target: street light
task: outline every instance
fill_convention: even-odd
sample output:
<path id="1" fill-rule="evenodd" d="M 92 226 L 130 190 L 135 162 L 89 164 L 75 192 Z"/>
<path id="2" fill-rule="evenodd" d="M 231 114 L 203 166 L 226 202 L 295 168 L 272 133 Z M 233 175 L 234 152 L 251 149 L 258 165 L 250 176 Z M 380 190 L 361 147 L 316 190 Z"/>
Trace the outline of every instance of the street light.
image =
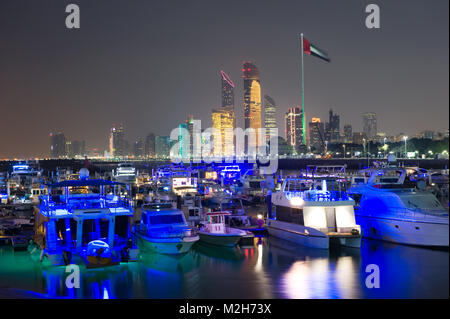
<path id="1" fill-rule="evenodd" d="M 363 157 L 366 153 L 366 139 L 365 138 L 361 139 L 363 140 Z"/>
<path id="2" fill-rule="evenodd" d="M 408 136 L 403 136 L 403 137 L 405 144 L 405 159 L 407 156 L 407 142 Z"/>

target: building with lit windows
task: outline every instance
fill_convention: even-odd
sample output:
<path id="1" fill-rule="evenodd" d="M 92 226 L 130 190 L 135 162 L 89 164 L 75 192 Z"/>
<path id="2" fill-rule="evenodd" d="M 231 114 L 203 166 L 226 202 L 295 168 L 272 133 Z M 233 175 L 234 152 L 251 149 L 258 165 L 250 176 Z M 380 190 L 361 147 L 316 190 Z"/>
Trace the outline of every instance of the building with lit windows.
<path id="1" fill-rule="evenodd" d="M 350 124 L 346 124 L 345 126 L 344 124 L 344 141 L 347 143 L 351 143 L 353 139 L 353 137 L 352 126 Z"/>
<path id="2" fill-rule="evenodd" d="M 61 158 L 66 157 L 67 153 L 66 152 L 66 139 L 64 133 L 60 132 L 56 133 L 50 133 L 50 154 L 51 158 Z"/>
<path id="3" fill-rule="evenodd" d="M 222 70 L 220 71 L 221 77 L 221 87 L 222 93 L 221 91 L 222 103 L 221 107 L 233 107 L 234 109 L 234 89 L 235 85 L 234 84 L 228 75 Z"/>
<path id="4" fill-rule="evenodd" d="M 363 131 L 366 136 L 368 139 L 372 139 L 376 137 L 377 133 L 377 122 L 376 113 L 370 112 L 368 112 L 363 114 Z"/>
<path id="5" fill-rule="evenodd" d="M 322 120 L 319 118 L 312 118 L 311 122 L 309 124 L 309 131 L 310 143 L 311 149 L 317 153 L 322 153 L 324 150 L 325 145 L 324 132 L 324 123 L 320 121 Z"/>
<path id="6" fill-rule="evenodd" d="M 220 157 L 227 156 L 234 156 L 234 136 L 233 132 L 236 125 L 235 121 L 235 117 L 234 108 L 230 106 L 231 107 L 223 107 L 216 109 L 212 111 L 212 125 L 213 129 L 217 130 L 217 133 L 213 135 L 213 154 Z"/>
<path id="7" fill-rule="evenodd" d="M 264 99 L 264 126 L 266 130 L 266 143 L 270 140 L 270 136 L 277 137 L 278 137 L 278 133 L 276 119 L 276 106 L 275 102 L 273 98 L 265 94 Z"/>
<path id="8" fill-rule="evenodd" d="M 123 157 L 127 155 L 126 149 L 127 147 L 124 137 L 124 128 L 122 123 L 118 128 L 114 126 L 111 129 L 110 134 L 109 145 L 110 153 L 111 157 Z"/>
<path id="9" fill-rule="evenodd" d="M 144 153 L 145 157 L 150 158 L 155 158 L 156 154 L 155 145 L 155 135 L 152 133 L 151 133 L 146 136 L 144 146 Z"/>
<path id="10" fill-rule="evenodd" d="M 169 136 L 155 136 L 155 149 L 156 157 L 160 159 L 165 159 L 169 158 L 170 152 L 170 140 Z"/>
<path id="11" fill-rule="evenodd" d="M 341 141 L 340 140 L 340 116 L 334 113 L 332 109 L 330 109 L 329 112 L 329 120 L 325 125 L 325 140 L 332 143 Z"/>
<path id="12" fill-rule="evenodd" d="M 244 86 L 244 129 L 254 129 L 257 137 L 261 126 L 261 88 L 258 68 L 251 62 L 244 62 L 242 72 L 243 72 Z M 250 139 L 246 134 L 245 141 L 245 151 L 247 155 L 251 155 L 248 153 L 257 153 L 260 142 L 258 138 Z"/>
<path id="13" fill-rule="evenodd" d="M 285 130 L 286 142 L 290 145 L 298 152 L 303 145 L 303 137 L 302 112 L 300 107 L 295 107 L 293 108 L 289 108 L 287 113 L 285 115 Z"/>

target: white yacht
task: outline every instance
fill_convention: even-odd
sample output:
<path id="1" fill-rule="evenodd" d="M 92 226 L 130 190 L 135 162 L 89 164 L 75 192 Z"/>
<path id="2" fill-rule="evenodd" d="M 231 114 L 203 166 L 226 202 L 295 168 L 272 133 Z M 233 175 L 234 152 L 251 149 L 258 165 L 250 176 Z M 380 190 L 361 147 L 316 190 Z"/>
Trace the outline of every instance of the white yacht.
<path id="1" fill-rule="evenodd" d="M 356 203 L 355 209 L 356 221 L 361 225 L 363 237 L 410 245 L 437 247 L 449 247 L 449 221 L 448 212 L 431 192 L 425 190 L 425 185 L 424 181 L 415 184 L 406 179 L 407 173 L 405 169 L 394 166 L 370 170 L 371 174 L 366 182 L 356 183 L 349 191 Z"/>
<path id="2" fill-rule="evenodd" d="M 113 176 L 115 181 L 123 183 L 132 184 L 136 182 L 136 168 L 130 163 L 122 163 L 118 165 L 118 167 L 114 170 L 113 171 Z"/>
<path id="3" fill-rule="evenodd" d="M 319 180 L 300 178 L 287 178 L 283 183 L 281 190 L 276 192 L 272 196 L 272 204 L 277 218 L 270 218 L 266 220 L 266 225 L 269 235 L 300 244 L 308 247 L 328 249 L 330 242 L 349 247 L 360 247 L 361 237 L 360 227 L 355 222 L 354 206 L 355 201 L 342 190 L 328 190 L 326 179 Z"/>

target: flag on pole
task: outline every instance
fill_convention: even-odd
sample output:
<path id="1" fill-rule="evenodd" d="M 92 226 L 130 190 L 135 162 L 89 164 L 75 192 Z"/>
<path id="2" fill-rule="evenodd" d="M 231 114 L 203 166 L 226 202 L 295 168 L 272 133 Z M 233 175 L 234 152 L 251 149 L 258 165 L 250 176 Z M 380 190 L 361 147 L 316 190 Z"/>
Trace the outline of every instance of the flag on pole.
<path id="1" fill-rule="evenodd" d="M 328 62 L 330 62 L 330 58 L 328 57 L 328 53 L 325 51 L 312 44 L 304 37 L 303 38 L 303 52 L 309 55 L 312 55 L 322 59 Z"/>

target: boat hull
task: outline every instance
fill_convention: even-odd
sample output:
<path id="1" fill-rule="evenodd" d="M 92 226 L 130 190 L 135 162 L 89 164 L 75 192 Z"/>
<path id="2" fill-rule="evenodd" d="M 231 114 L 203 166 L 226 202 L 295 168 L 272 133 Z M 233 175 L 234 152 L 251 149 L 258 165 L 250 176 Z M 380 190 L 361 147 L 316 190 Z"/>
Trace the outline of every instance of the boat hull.
<path id="1" fill-rule="evenodd" d="M 266 227 L 270 236 L 272 236 L 298 244 L 306 247 L 322 249 L 329 249 L 329 238 L 325 234 L 307 227 L 300 225 L 283 222 L 275 220 L 266 220 Z"/>
<path id="2" fill-rule="evenodd" d="M 232 247 L 237 245 L 240 240 L 241 240 L 242 236 L 237 234 L 214 234 L 203 232 L 199 232 L 200 241 L 210 244 L 219 246 Z"/>
<path id="3" fill-rule="evenodd" d="M 353 236 L 343 235 L 336 235 L 330 236 L 313 228 L 301 225 L 273 220 L 267 220 L 266 225 L 269 235 L 307 247 L 321 249 L 330 249 L 330 244 L 333 245 L 342 246 L 355 248 L 359 248 L 361 244 L 361 236 L 357 235 Z"/>
<path id="4" fill-rule="evenodd" d="M 141 234 L 137 233 L 136 236 L 138 245 L 140 252 L 148 252 L 164 254 L 173 255 L 179 254 L 183 254 L 189 251 L 195 242 L 199 241 L 199 236 L 195 236 L 180 238 L 167 238 L 163 239 L 157 238 L 150 238 Z"/>
<path id="5" fill-rule="evenodd" d="M 363 237 L 391 242 L 400 244 L 430 247 L 449 247 L 449 227 L 448 223 L 436 223 L 411 220 L 402 220 L 391 218 L 366 216 L 356 214 L 356 222 L 361 225 Z"/>

